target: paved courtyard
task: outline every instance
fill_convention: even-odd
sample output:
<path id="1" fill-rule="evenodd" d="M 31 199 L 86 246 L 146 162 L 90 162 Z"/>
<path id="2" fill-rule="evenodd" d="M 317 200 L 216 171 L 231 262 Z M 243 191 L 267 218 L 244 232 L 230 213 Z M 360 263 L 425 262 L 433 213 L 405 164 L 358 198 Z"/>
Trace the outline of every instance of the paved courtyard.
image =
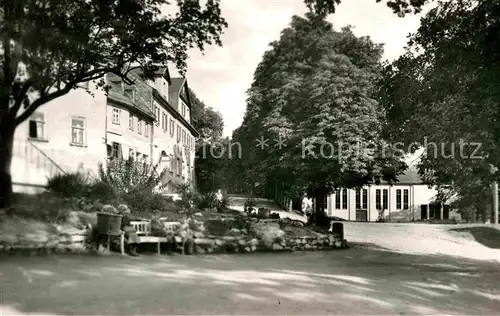
<path id="1" fill-rule="evenodd" d="M 426 255 L 405 255 L 387 252 L 364 245 L 341 251 L 297 253 L 203 256 L 177 256 L 105 257 L 73 255 L 57 257 L 13 257 L 0 259 L 1 315 L 119 315 L 242 314 L 299 314 L 303 315 L 320 314 L 387 314 L 396 315 L 435 314 L 492 315 L 500 312 L 500 270 L 497 263 Z"/>

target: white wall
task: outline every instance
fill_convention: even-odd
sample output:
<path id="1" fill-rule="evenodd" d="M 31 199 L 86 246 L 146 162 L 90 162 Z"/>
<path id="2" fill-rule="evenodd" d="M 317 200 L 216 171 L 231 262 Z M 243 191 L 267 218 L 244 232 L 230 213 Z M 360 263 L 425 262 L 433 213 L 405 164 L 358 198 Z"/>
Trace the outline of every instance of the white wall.
<path id="1" fill-rule="evenodd" d="M 388 208 L 384 213 L 384 217 L 393 221 L 408 221 L 421 219 L 421 205 L 427 205 L 432 202 L 437 192 L 434 188 L 430 188 L 425 185 L 396 185 L 392 186 L 386 185 L 379 185 L 377 186 L 365 187 L 368 191 L 367 217 L 369 221 L 376 221 L 379 215 L 379 210 L 376 209 L 376 190 L 381 189 L 381 201 L 383 204 L 383 190 L 388 189 Z M 349 220 L 356 220 L 356 190 L 348 190 L 348 202 L 347 209 L 335 209 L 335 203 L 336 197 L 334 193 L 327 198 L 327 215 L 334 216 Z M 408 209 L 397 209 L 396 198 L 396 194 L 397 190 L 402 190 L 402 205 L 404 201 L 403 190 L 408 190 Z M 459 218 L 459 214 L 455 211 L 450 211 L 450 218 Z"/>

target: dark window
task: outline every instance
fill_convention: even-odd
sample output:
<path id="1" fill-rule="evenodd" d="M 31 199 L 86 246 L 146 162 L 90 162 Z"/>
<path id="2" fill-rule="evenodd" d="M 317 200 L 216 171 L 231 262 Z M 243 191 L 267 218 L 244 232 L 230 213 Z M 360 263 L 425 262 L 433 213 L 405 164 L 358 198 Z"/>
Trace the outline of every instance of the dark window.
<path id="1" fill-rule="evenodd" d="M 323 200 L 323 204 L 324 210 L 327 210 L 328 206 L 328 196 L 325 195 L 324 199 Z"/>
<path id="2" fill-rule="evenodd" d="M 347 209 L 347 189 L 343 189 L 342 194 L 342 209 Z"/>
<path id="3" fill-rule="evenodd" d="M 368 193 L 367 189 L 363 189 L 363 209 L 367 210 L 368 198 Z"/>
<path id="4" fill-rule="evenodd" d="M 405 189 L 404 191 L 403 200 L 403 209 L 405 209 L 405 210 L 409 208 L 409 194 L 408 190 Z"/>
<path id="5" fill-rule="evenodd" d="M 402 199 L 401 190 L 399 189 L 397 190 L 396 191 L 396 209 L 401 209 L 402 207 Z"/>
<path id="6" fill-rule="evenodd" d="M 361 209 L 361 192 L 360 190 L 356 190 L 356 209 Z"/>
<path id="7" fill-rule="evenodd" d="M 38 113 L 36 112 L 30 117 L 29 122 L 29 136 L 30 138 L 39 139 L 45 139 L 44 130 L 45 132 L 45 117 L 43 113 Z"/>
<path id="8" fill-rule="evenodd" d="M 376 191 L 376 208 L 377 210 L 381 210 L 382 209 L 381 200 L 381 191 L 382 190 L 378 189 Z"/>
<path id="9" fill-rule="evenodd" d="M 341 209 L 341 190 L 336 190 L 335 195 L 335 209 Z"/>
<path id="10" fill-rule="evenodd" d="M 361 209 L 361 190 L 357 189 L 359 190 L 356 190 L 356 209 Z"/>
<path id="11" fill-rule="evenodd" d="M 121 159 L 123 158 L 120 144 L 116 142 L 112 142 L 112 146 L 108 146 L 108 157 L 112 159 Z"/>
<path id="12" fill-rule="evenodd" d="M 388 209 L 388 189 L 384 189 L 383 192 L 383 206 L 382 206 L 384 210 Z"/>

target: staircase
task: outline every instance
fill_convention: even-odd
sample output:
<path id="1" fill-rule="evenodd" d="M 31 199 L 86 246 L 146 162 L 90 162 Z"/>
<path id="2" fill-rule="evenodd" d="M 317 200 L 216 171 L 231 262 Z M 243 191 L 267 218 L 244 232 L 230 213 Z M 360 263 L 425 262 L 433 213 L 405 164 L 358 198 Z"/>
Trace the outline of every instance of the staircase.
<path id="1" fill-rule="evenodd" d="M 14 192 L 31 193 L 36 193 L 44 190 L 48 179 L 59 174 L 65 174 L 64 170 L 39 147 L 32 140 L 16 139 L 15 138 L 13 146 L 13 153 L 11 170 Z"/>

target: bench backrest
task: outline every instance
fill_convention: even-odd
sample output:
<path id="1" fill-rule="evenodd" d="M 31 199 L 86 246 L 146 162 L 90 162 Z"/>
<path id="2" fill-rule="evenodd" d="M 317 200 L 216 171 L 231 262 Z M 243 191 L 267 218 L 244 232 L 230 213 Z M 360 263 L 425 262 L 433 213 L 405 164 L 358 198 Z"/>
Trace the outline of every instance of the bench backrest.
<path id="1" fill-rule="evenodd" d="M 146 236 L 151 234 L 151 223 L 148 221 L 131 221 L 130 224 L 135 228 L 137 235 L 142 235 Z"/>

